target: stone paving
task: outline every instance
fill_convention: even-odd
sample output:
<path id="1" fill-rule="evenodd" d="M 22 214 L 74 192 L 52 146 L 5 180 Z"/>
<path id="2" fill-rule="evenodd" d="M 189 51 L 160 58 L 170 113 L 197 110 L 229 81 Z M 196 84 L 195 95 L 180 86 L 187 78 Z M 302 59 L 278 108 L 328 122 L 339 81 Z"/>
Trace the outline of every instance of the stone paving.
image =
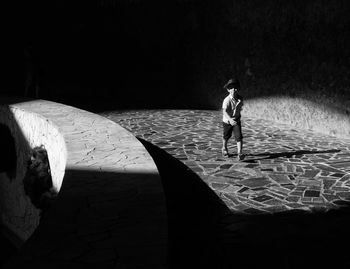
<path id="1" fill-rule="evenodd" d="M 244 140 L 244 151 L 247 156 L 245 160 L 241 162 L 237 161 L 235 153 L 236 149 L 234 140 L 229 141 L 229 150 L 232 156 L 228 158 L 221 156 L 221 112 L 204 110 L 144 110 L 142 111 L 112 111 L 100 113 L 104 116 L 116 122 L 137 136 L 161 148 L 181 161 L 200 176 L 232 211 L 249 214 L 272 213 L 291 210 L 314 211 L 325 211 L 348 204 L 350 200 L 350 140 L 343 140 L 305 130 L 299 130 L 291 126 L 258 119 L 244 117 L 242 121 Z"/>

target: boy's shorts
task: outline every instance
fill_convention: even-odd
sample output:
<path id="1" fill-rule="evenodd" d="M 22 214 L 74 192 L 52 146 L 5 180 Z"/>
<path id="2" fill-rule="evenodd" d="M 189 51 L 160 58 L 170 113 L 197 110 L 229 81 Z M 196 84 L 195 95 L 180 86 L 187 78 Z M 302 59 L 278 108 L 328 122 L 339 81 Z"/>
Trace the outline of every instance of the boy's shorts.
<path id="1" fill-rule="evenodd" d="M 228 123 L 223 122 L 223 137 L 226 141 L 227 140 L 232 137 L 232 133 L 234 133 L 234 135 L 236 142 L 238 142 L 242 141 L 243 138 L 242 133 L 241 127 L 241 123 L 239 120 L 236 125 L 232 126 L 231 124 L 226 124 Z"/>

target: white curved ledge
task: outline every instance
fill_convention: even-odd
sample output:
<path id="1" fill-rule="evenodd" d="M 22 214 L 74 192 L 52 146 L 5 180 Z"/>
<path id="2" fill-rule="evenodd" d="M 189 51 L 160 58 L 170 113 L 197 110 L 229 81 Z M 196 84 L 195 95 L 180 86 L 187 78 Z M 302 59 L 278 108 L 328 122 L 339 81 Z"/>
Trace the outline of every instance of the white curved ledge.
<path id="1" fill-rule="evenodd" d="M 153 160 L 141 143 L 129 132 L 117 124 L 101 116 L 72 107 L 43 100 L 12 104 L 6 113 L 2 113 L 1 120 L 13 130 L 18 126 L 27 142 L 27 148 L 43 144 L 48 152 L 54 184 L 59 192 L 56 202 L 42 218 L 39 225 L 31 236 L 32 230 L 28 233 L 26 239 L 30 237 L 20 250 L 19 254 L 9 263 L 8 268 L 16 267 L 29 264 L 34 266 L 47 265 L 64 266 L 68 264 L 77 268 L 86 268 L 87 264 L 104 264 L 111 268 L 124 264 L 129 268 L 143 267 L 165 267 L 167 238 L 167 226 L 165 200 L 158 171 Z M 20 183 L 24 176 L 22 160 L 18 160 L 18 173 L 16 179 L 17 184 L 14 188 L 24 196 Z M 24 152 L 25 145 L 16 142 L 16 147 Z M 5 105 L 2 111 L 6 111 Z M 25 156 L 23 152 L 21 159 Z"/>

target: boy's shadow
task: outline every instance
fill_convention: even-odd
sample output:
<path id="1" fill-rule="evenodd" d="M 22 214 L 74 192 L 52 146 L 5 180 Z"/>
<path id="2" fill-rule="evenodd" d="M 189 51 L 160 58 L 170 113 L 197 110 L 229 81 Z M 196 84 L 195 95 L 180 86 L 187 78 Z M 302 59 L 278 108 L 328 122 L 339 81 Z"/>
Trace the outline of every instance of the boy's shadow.
<path id="1" fill-rule="evenodd" d="M 251 154 L 246 154 L 247 159 L 243 161 L 246 162 L 254 162 L 258 160 L 269 159 L 273 159 L 282 157 L 287 158 L 292 158 L 292 157 L 297 159 L 302 157 L 302 155 L 311 154 L 317 154 L 332 153 L 336 153 L 341 151 L 339 150 L 333 149 L 331 150 L 319 150 L 321 151 L 316 150 L 312 151 L 308 150 L 300 150 L 287 152 L 273 153 L 265 152 L 267 153 Z"/>

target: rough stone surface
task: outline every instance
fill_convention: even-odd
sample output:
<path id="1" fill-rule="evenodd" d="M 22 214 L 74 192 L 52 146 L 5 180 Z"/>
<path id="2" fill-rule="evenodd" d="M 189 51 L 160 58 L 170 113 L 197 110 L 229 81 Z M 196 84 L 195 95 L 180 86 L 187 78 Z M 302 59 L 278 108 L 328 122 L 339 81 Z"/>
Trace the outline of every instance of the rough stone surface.
<path id="1" fill-rule="evenodd" d="M 150 110 L 146 111 L 114 111 L 101 113 L 106 117 L 118 123 L 138 136 L 158 146 L 180 160 L 195 172 L 209 185 L 233 212 L 256 213 L 252 208 L 257 209 L 262 213 L 267 213 L 298 208 L 308 211 L 318 208 L 320 203 L 329 208 L 337 207 L 332 201 L 349 200 L 350 182 L 350 140 L 340 139 L 306 130 L 296 130 L 290 126 L 266 120 L 245 117 L 242 121 L 244 140 L 244 151 L 247 156 L 243 163 L 236 160 L 236 148 L 234 140 L 229 141 L 229 152 L 234 155 L 230 158 L 221 157 L 222 136 L 220 111 L 172 110 Z"/>

